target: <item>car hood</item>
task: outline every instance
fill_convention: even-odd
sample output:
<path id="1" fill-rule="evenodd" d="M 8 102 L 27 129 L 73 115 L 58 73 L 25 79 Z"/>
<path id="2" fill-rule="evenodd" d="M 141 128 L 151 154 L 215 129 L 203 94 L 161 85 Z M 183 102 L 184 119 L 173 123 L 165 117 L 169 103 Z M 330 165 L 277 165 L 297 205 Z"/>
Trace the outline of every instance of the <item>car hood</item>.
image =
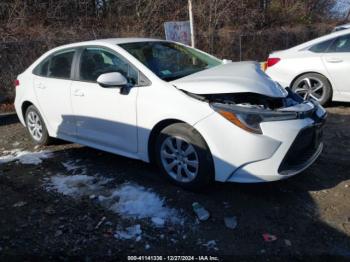
<path id="1" fill-rule="evenodd" d="M 171 82 L 174 85 L 178 88 L 191 93 L 198 94 L 212 94 L 235 93 L 243 93 L 247 92 L 251 93 L 255 93 L 272 97 L 283 97 L 287 96 L 287 92 L 263 72 L 260 68 L 260 64 L 255 62 L 236 62 L 225 64 L 198 72 Z"/>

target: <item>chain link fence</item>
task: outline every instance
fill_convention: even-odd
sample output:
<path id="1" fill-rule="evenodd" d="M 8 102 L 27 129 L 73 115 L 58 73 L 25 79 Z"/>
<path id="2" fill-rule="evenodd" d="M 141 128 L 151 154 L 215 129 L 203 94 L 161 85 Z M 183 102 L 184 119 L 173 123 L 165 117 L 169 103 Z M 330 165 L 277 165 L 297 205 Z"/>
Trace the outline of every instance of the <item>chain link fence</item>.
<path id="1" fill-rule="evenodd" d="M 210 37 L 204 33 L 196 35 L 196 47 L 222 58 L 230 59 L 234 61 L 243 61 L 247 60 L 260 61 L 264 61 L 270 52 L 288 48 L 330 32 L 332 28 L 323 26 L 322 28 L 302 28 L 290 30 L 285 30 L 281 29 L 277 30 L 251 33 L 231 32 L 219 32 Z M 41 55 L 48 50 L 56 46 L 71 42 L 73 39 L 57 39 L 51 40 L 42 39 L 38 40 L 9 42 L 0 42 L 0 100 L 13 101 L 15 93 L 13 83 L 17 75 L 22 72 Z"/>

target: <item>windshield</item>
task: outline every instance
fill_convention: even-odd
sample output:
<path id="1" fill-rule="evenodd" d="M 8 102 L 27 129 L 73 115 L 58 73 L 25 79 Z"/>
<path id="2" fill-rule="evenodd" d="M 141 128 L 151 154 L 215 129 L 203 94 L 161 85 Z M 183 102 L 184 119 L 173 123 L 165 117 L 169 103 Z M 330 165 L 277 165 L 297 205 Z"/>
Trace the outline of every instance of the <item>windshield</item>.
<path id="1" fill-rule="evenodd" d="M 195 49 L 171 42 L 159 41 L 152 41 L 148 42 L 138 42 L 122 44 L 118 44 L 146 66 L 161 79 L 167 81 L 172 81 L 206 69 L 222 64 L 222 61 L 214 57 Z"/>

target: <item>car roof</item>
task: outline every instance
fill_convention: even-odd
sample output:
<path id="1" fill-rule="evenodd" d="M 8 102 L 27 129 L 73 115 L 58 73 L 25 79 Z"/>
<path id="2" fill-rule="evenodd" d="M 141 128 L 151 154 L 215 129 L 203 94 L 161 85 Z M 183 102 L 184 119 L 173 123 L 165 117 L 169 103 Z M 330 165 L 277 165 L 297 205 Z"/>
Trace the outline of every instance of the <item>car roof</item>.
<path id="1" fill-rule="evenodd" d="M 80 43 L 88 43 L 90 44 L 96 42 L 102 43 L 101 42 L 108 44 L 121 44 L 128 43 L 141 42 L 158 41 L 165 41 L 163 40 L 151 38 L 109 38 L 107 39 L 101 39 L 89 41 L 83 42 Z"/>
<path id="2" fill-rule="evenodd" d="M 90 45 L 99 45 L 103 44 L 112 45 L 116 45 L 128 43 L 145 42 L 161 41 L 165 41 L 166 40 L 151 38 L 110 38 L 106 39 L 99 39 L 87 41 L 73 43 L 60 46 L 57 47 L 52 50 L 58 50 L 68 48 L 83 46 Z"/>
<path id="3" fill-rule="evenodd" d="M 333 31 L 335 31 L 333 32 L 342 30 L 346 29 L 350 29 L 350 23 L 347 24 L 339 25 L 334 28 Z"/>
<path id="4" fill-rule="evenodd" d="M 350 34 L 350 28 L 348 29 L 346 29 L 332 32 L 328 34 L 312 40 L 308 41 L 296 46 L 286 50 L 300 50 L 321 42 L 334 38 L 345 35 Z"/>

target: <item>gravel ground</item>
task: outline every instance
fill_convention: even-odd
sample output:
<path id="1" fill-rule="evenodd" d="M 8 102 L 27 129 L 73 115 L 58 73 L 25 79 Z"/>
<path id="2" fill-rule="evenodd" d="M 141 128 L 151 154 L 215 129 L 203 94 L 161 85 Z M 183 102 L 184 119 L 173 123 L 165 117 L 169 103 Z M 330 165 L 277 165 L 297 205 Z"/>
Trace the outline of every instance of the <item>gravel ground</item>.
<path id="1" fill-rule="evenodd" d="M 137 255 L 190 256 L 194 255 L 211 256 L 220 260 L 294 260 L 350 260 L 350 104 L 334 104 L 327 109 L 329 116 L 325 129 L 325 146 L 323 154 L 311 168 L 299 175 L 284 181 L 258 185 L 226 184 L 217 183 L 209 190 L 203 193 L 188 192 L 169 184 L 151 165 L 78 145 L 63 142 L 41 149 L 33 147 L 23 127 L 15 121 L 0 119 L 0 155 L 7 155 L 6 150 L 20 149 L 31 151 L 48 150 L 53 152 L 52 156 L 37 164 L 24 164 L 19 161 L 0 163 L 0 261 L 17 260 L 84 260 L 88 261 L 117 260 L 126 261 L 128 255 Z M 45 183 L 55 176 L 77 175 L 77 171 L 93 177 L 112 178 L 105 187 L 114 188 L 126 183 L 143 186 L 160 197 L 169 208 L 175 209 L 183 220 L 184 224 L 167 224 L 162 227 L 157 227 L 147 218 L 131 218 L 111 211 L 88 194 L 78 197 L 67 196 L 45 188 Z M 117 231 L 137 224 L 142 228 L 142 237 L 137 240 L 118 239 L 114 236 Z M 210 220 L 199 223 L 194 216 L 191 206 L 193 202 L 200 202 L 211 214 Z M 235 216 L 238 223 L 235 229 L 225 228 L 224 217 Z M 79 169 L 70 169 L 62 163 L 79 160 Z M 263 234 L 273 235 L 270 242 L 264 240 Z M 163 261 L 167 259 L 179 259 L 176 257 L 162 257 Z"/>

